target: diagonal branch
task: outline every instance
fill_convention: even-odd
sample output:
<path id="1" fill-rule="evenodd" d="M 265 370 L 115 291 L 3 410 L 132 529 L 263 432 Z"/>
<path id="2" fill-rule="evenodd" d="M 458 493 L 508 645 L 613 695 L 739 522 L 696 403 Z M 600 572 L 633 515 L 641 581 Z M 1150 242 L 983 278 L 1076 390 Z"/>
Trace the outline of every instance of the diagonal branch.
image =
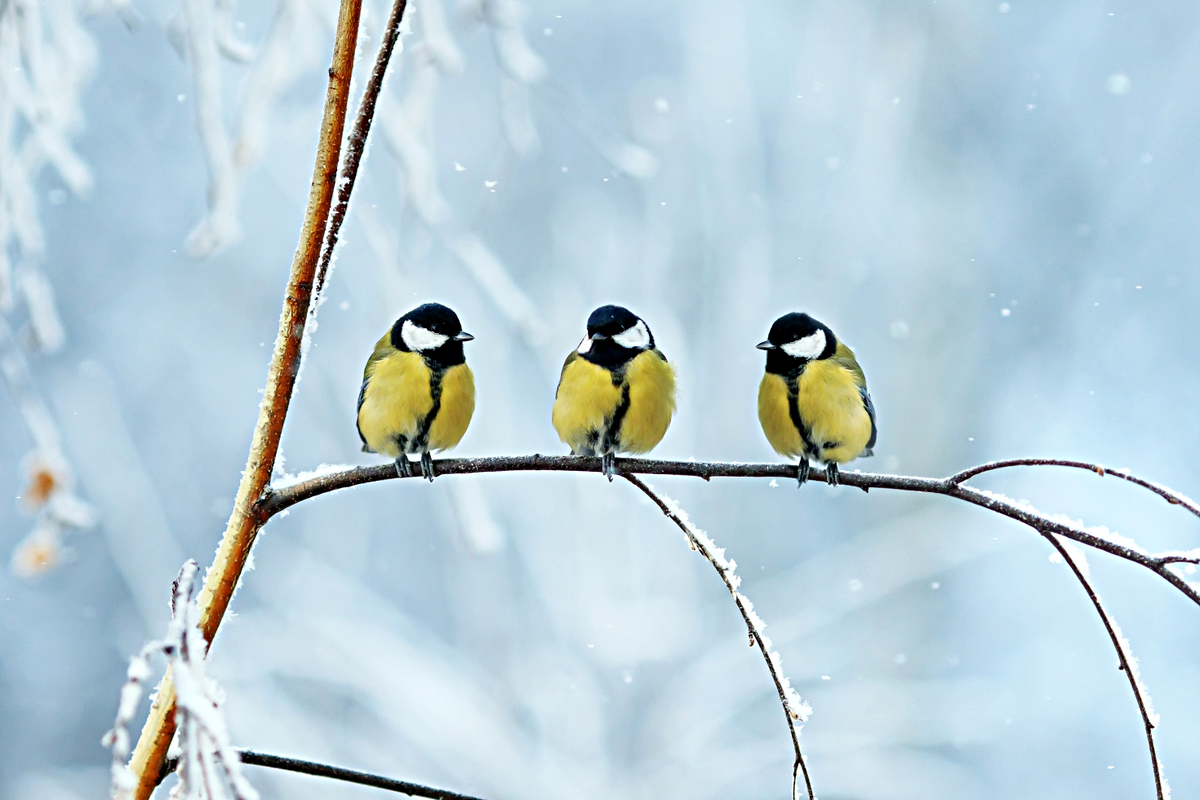
<path id="1" fill-rule="evenodd" d="M 765 623 L 754 611 L 749 599 L 739 591 L 740 577 L 735 574 L 736 563 L 724 557 L 724 552 L 705 534 L 689 522 L 685 514 L 671 501 L 655 492 L 653 488 L 631 474 L 621 471 L 621 476 L 647 495 L 684 533 L 692 549 L 697 551 L 714 567 L 731 595 L 746 625 L 752 644 L 758 647 L 767 665 L 783 708 L 795 755 L 793 768 L 791 797 L 798 799 L 799 777 L 803 778 L 809 800 L 816 800 L 807 766 L 800 747 L 798 723 L 805 722 L 812 710 L 799 696 L 782 673 L 779 655 L 771 650 L 771 643 L 764 633 Z"/>
<path id="2" fill-rule="evenodd" d="M 407 795 L 432 800 L 481 800 L 476 797 L 358 771 L 302 760 L 266 754 L 248 750 L 243 750 L 239 753 L 242 764 L 253 765 L 289 771 L 369 786 Z"/>
<path id="3" fill-rule="evenodd" d="M 1157 800 L 1165 800 L 1169 795 L 1158 758 L 1153 732 L 1157 722 L 1157 716 L 1150 707 L 1149 701 L 1139 680 L 1136 663 L 1131 654 L 1127 652 L 1128 644 L 1107 612 L 1089 581 L 1085 571 L 1071 554 L 1067 546 L 1054 534 L 1043 532 L 1043 536 L 1052 544 L 1069 566 L 1083 587 L 1100 617 L 1118 655 L 1119 669 L 1125 672 L 1139 709 L 1144 725 L 1156 788 Z"/>
<path id="4" fill-rule="evenodd" d="M 994 493 L 959 484 L 959 476 L 941 479 L 856 472 L 840 473 L 840 484 L 864 489 L 882 489 L 937 494 L 965 501 L 1024 523 L 1038 531 L 1057 534 L 1145 567 L 1169 582 L 1196 604 L 1200 606 L 1200 584 L 1191 584 L 1170 567 L 1173 563 L 1200 564 L 1200 550 L 1150 555 L 1134 545 L 1125 545 L 1106 538 L 1064 518 L 1046 516 L 1029 506 Z M 615 464 L 624 473 L 687 476 L 708 480 L 717 477 L 797 479 L 797 466 L 784 463 L 736 463 L 617 458 Z M 294 483 L 265 490 L 257 507 L 258 513 L 264 521 L 292 505 L 315 496 L 356 485 L 398 478 L 391 464 L 371 467 L 357 467 L 323 474 Z M 441 459 L 433 461 L 436 475 L 456 475 L 526 471 L 601 472 L 601 459 L 572 456 L 534 456 L 508 456 L 460 459 Z M 809 480 L 824 482 L 826 478 L 822 472 L 814 471 Z"/>
<path id="5" fill-rule="evenodd" d="M 363 95 L 352 131 L 347 140 L 345 158 L 340 172 L 341 180 L 336 204 L 330 216 L 324 247 L 316 272 L 314 294 L 320 298 L 349 203 L 374 117 L 376 106 L 389 63 L 400 34 L 399 29 L 406 6 L 406 0 L 395 0 L 383 32 L 380 46 L 373 69 Z"/>
<path id="6" fill-rule="evenodd" d="M 258 514 L 257 500 L 267 486 L 273 470 L 283 426 L 299 369 L 305 324 L 312 296 L 313 278 L 328 220 L 344 127 L 362 0 L 341 0 L 327 93 L 307 211 L 291 270 L 278 333 L 247 464 L 241 480 L 234 509 L 199 597 L 200 627 L 205 640 L 212 641 L 229 604 L 257 534 L 265 519 Z M 163 678 L 129 766 L 138 779 L 136 800 L 146 800 L 153 791 L 175 729 L 175 687 L 170 673 Z"/>

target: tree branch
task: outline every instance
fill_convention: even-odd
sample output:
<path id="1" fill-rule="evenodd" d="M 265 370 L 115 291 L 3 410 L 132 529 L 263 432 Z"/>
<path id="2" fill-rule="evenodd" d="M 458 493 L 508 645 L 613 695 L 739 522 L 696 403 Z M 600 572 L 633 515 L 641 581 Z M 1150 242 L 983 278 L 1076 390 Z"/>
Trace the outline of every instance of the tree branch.
<path id="1" fill-rule="evenodd" d="M 620 475 L 648 496 L 684 533 L 691 547 L 702 555 L 714 567 L 731 595 L 746 625 L 752 644 L 758 647 L 766 663 L 782 705 L 792 742 L 795 756 L 793 767 L 791 795 L 794 800 L 798 797 L 799 776 L 803 777 L 809 800 L 816 800 L 809 773 L 800 747 L 797 723 L 805 720 L 809 712 L 808 706 L 802 702 L 782 672 L 778 655 L 772 651 L 770 641 L 762 632 L 765 624 L 754 611 L 749 601 L 738 589 L 740 578 L 734 573 L 735 563 L 724 558 L 723 551 L 716 549 L 714 543 L 692 526 L 679 510 L 632 474 L 621 472 Z"/>
<path id="2" fill-rule="evenodd" d="M 1165 780 L 1162 775 L 1153 734 L 1153 730 L 1156 724 L 1138 678 L 1131 654 L 1126 652 L 1127 642 L 1124 642 L 1114 623 L 1104 607 L 1085 573 L 1064 544 L 1055 534 L 1043 532 L 1043 536 L 1052 544 L 1069 566 L 1085 590 L 1100 617 L 1118 655 L 1120 670 L 1124 671 L 1129 682 L 1143 720 L 1157 793 L 1157 800 L 1165 800 Z"/>
<path id="3" fill-rule="evenodd" d="M 374 66 L 363 95 L 352 131 L 347 141 L 345 158 L 340 172 L 341 182 L 336 203 L 331 214 L 324 246 L 316 273 L 314 295 L 319 298 L 323 290 L 329 268 L 355 183 L 373 120 L 377 102 L 391 57 L 399 37 L 399 28 L 406 6 L 406 0 L 395 0 L 384 30 Z"/>
<path id="4" fill-rule="evenodd" d="M 959 472 L 948 479 L 952 483 L 958 484 L 983 473 L 1020 466 L 1058 466 L 1086 470 L 1103 477 L 1109 475 L 1116 477 L 1147 489 L 1164 498 L 1172 505 L 1180 505 L 1200 518 L 1200 505 L 1191 499 L 1164 486 L 1134 476 L 1123 470 L 1113 470 L 1100 465 L 1069 460 L 1042 458 L 1025 458 L 1003 460 L 988 463 Z"/>
<path id="5" fill-rule="evenodd" d="M 883 489 L 938 494 L 965 501 L 1024 523 L 1040 533 L 1054 533 L 1143 566 L 1169 582 L 1199 606 L 1200 587 L 1191 585 L 1169 566 L 1178 563 L 1200 564 L 1200 550 L 1186 553 L 1149 554 L 1138 548 L 1119 544 L 1068 522 L 1046 516 L 1028 506 L 989 492 L 960 484 L 971 471 L 941 479 L 855 472 L 841 472 L 840 484 L 864 489 Z M 736 463 L 617 458 L 615 464 L 622 473 L 687 476 L 709 480 L 714 477 L 777 478 L 793 481 L 797 479 L 797 466 L 785 463 Z M 321 475 L 292 484 L 266 489 L 256 508 L 263 521 L 296 503 L 328 492 L 361 484 L 398 478 L 393 464 L 370 467 L 358 467 Z M 456 475 L 524 471 L 601 472 L 601 459 L 593 457 L 534 455 L 530 456 L 511 456 L 459 459 L 438 459 L 433 462 L 435 475 Z M 823 482 L 827 479 L 821 471 L 813 471 L 809 480 Z M 1162 489 L 1181 499 L 1178 504 L 1186 506 L 1184 496 Z M 1104 468 L 1094 465 L 1085 465 L 1096 472 Z M 1156 486 L 1138 478 L 1139 485 Z"/>
<path id="6" fill-rule="evenodd" d="M 428 798 L 432 800 L 480 800 L 480 798 L 367 773 L 318 763 L 266 754 L 248 750 L 243 750 L 239 752 L 242 764 L 253 765 L 289 771 L 369 786 L 415 797 Z"/>
<path id="7" fill-rule="evenodd" d="M 257 501 L 268 484 L 274 467 L 281 433 L 299 368 L 304 330 L 312 294 L 313 278 L 328 221 L 343 134 L 362 0 L 341 0 L 324 112 L 308 205 L 288 283 L 278 333 L 247 464 L 229 522 L 199 597 L 200 627 L 205 639 L 211 642 L 223 618 L 257 534 L 265 520 L 258 512 Z M 146 800 L 153 791 L 175 729 L 175 688 L 171 672 L 163 678 L 129 766 L 138 779 L 136 800 Z"/>

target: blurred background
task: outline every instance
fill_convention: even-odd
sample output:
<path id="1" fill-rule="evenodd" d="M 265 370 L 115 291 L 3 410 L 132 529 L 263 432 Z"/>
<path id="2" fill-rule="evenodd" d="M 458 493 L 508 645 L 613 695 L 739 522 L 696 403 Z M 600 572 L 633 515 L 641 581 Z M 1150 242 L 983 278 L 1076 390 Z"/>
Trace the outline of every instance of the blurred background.
<path id="1" fill-rule="evenodd" d="M 410 31 L 396 57 L 286 427 L 278 479 L 325 464 L 378 464 L 360 451 L 353 419 L 362 366 L 375 341 L 402 312 L 431 299 L 452 305 L 470 333 L 479 409 L 456 455 L 565 453 L 548 421 L 559 367 L 596 305 L 622 302 L 644 317 L 681 377 L 678 415 L 655 457 L 774 461 L 754 415 L 763 354 L 753 348 L 781 312 L 808 310 L 856 348 L 880 415 L 877 457 L 851 467 L 934 477 L 1003 456 L 1054 456 L 1102 462 L 1194 494 L 1200 481 L 1197 359 L 1200 6 L 1175 1 L 751 0 L 745 3 L 546 0 L 409 0 Z M 0 5 L 0 488 L 0 511 L 0 798 L 106 797 L 108 754 L 98 742 L 111 723 L 129 655 L 166 629 L 170 583 L 186 557 L 210 563 L 244 466 L 309 184 L 336 9 L 334 1 L 21 0 Z M 267 525 L 211 655 L 236 745 L 361 769 L 491 798 L 785 798 L 792 753 L 773 685 L 719 579 L 669 522 L 629 486 L 593 475 L 516 474 L 383 483 L 313 499 Z M 820 798 L 1151 798 L 1154 791 L 1140 718 L 1112 647 L 1078 583 L 1031 530 L 945 498 L 758 481 L 655 478 L 734 559 L 795 686 L 815 709 L 802 740 Z M 1148 571 L 1094 554 L 1092 577 L 1131 643 L 1159 713 L 1158 749 L 1176 797 L 1200 796 L 1200 610 Z M 1151 550 L 1197 547 L 1199 520 L 1124 482 L 1060 470 L 1021 470 L 977 479 L 979 485 L 1127 534 Z M 263 797 L 367 798 L 377 791 L 247 767 Z M 357 88 L 364 82 L 388 7 L 366 0 Z"/>

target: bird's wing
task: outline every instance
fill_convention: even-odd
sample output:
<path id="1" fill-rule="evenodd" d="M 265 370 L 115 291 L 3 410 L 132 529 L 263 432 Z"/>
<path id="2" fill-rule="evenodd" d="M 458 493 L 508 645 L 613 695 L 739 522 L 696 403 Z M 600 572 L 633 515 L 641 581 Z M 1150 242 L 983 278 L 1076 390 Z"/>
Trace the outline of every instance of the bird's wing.
<path id="1" fill-rule="evenodd" d="M 831 360 L 848 370 L 853 376 L 871 423 L 871 433 L 870 438 L 863 452 L 862 457 L 873 455 L 872 451 L 877 439 L 876 413 L 866 385 L 865 374 L 856 359 L 852 350 L 843 342 L 839 340 L 835 353 Z"/>
<path id="2" fill-rule="evenodd" d="M 368 359 L 364 368 L 363 379 L 357 401 L 357 411 L 361 411 L 370 379 L 373 374 L 378 363 L 396 349 L 391 346 L 390 331 L 377 341 L 374 350 Z M 363 442 L 363 452 L 373 452 L 368 446 L 356 419 L 356 427 Z"/>
<path id="3" fill-rule="evenodd" d="M 561 371 L 560 372 L 560 379 L 557 387 L 556 388 L 556 399 L 557 397 L 559 388 L 561 388 L 562 380 L 568 366 L 579 357 L 578 351 L 573 351 L 566 357 Z"/>
<path id="4" fill-rule="evenodd" d="M 656 348 L 652 348 L 652 352 L 664 361 L 669 363 L 667 357 L 660 351 Z"/>

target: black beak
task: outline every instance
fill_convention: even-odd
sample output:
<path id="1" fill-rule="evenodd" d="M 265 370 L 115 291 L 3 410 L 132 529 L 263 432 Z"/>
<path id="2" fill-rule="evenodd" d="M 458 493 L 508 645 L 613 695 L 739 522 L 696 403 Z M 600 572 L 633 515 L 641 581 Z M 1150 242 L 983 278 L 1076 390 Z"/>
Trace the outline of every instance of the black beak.
<path id="1" fill-rule="evenodd" d="M 770 350 L 777 349 L 777 345 L 774 344 L 768 340 L 766 340 L 756 345 L 756 348 L 762 350 Z"/>
<path id="2" fill-rule="evenodd" d="M 465 342 L 474 340 L 474 336 L 464 331 L 462 331 L 452 337 L 453 341 Z"/>

